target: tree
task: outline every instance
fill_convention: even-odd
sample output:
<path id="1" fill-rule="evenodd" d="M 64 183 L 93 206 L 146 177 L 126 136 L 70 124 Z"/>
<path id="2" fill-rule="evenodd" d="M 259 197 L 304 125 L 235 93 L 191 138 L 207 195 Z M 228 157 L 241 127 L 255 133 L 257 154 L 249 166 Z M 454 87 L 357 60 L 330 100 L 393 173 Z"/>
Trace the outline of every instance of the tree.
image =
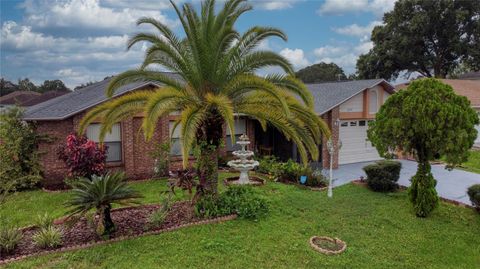
<path id="1" fill-rule="evenodd" d="M 101 235 L 109 237 L 115 230 L 115 226 L 111 217 L 111 204 L 114 203 L 125 205 L 136 203 L 135 199 L 143 197 L 139 193 L 126 183 L 125 177 L 123 173 L 116 173 L 114 174 L 108 174 L 101 176 L 94 175 L 91 180 L 86 178 L 80 178 L 76 180 L 69 181 L 67 184 L 72 188 L 71 192 L 71 196 L 66 205 L 71 208 L 69 212 L 70 216 L 82 216 L 92 209 L 96 209 L 97 214 L 100 218 L 97 228 L 97 233 Z"/>
<path id="2" fill-rule="evenodd" d="M 435 188 L 436 182 L 431 173 L 430 161 L 443 155 L 450 168 L 467 160 L 469 152 L 477 136 L 475 126 L 479 121 L 476 112 L 471 108 L 469 100 L 465 97 L 456 95 L 451 87 L 433 78 L 414 80 L 407 88 L 389 97 L 376 115 L 376 121 L 371 124 L 368 131 L 368 137 L 376 147 L 381 156 L 388 156 L 392 151 L 397 150 L 413 155 L 418 163 L 417 172 L 411 181 L 411 186 L 409 190 L 409 196 L 417 216 L 425 217 L 438 205 L 438 198 Z"/>
<path id="3" fill-rule="evenodd" d="M 318 145 L 321 141 L 322 134 L 329 136 L 328 126 L 313 111 L 313 97 L 305 85 L 292 76 L 292 66 L 285 58 L 273 52 L 257 49 L 260 42 L 270 37 L 278 37 L 286 41 L 286 36 L 281 30 L 268 27 L 254 26 L 242 34 L 235 30 L 235 23 L 240 16 L 253 8 L 243 0 L 227 0 L 219 12 L 215 14 L 215 0 L 208 0 L 201 3 L 201 12 L 197 13 L 191 4 L 184 4 L 182 10 L 171 1 L 185 33 L 185 38 L 180 38 L 169 28 L 161 22 L 152 18 L 140 18 L 137 25 L 147 24 L 153 26 L 159 33 L 138 33 L 130 39 L 128 47 L 145 42 L 150 43 L 143 63 L 139 69 L 124 72 L 111 80 L 106 91 L 107 96 L 112 96 L 116 89 L 133 81 L 149 80 L 164 84 L 163 88 L 134 92 L 107 102 L 91 110 L 82 120 L 80 127 L 80 133 L 96 118 L 103 117 L 103 122 L 100 136 L 104 136 L 114 123 L 140 112 L 144 113 L 142 128 L 146 139 L 151 139 L 157 122 L 160 118 L 176 111 L 180 112 L 180 118 L 176 123 L 175 128 L 179 126 L 181 135 L 183 166 L 187 167 L 189 154 L 194 145 L 200 153 L 196 161 L 201 189 L 206 193 L 216 193 L 218 183 L 218 157 L 223 135 L 224 125 L 234 134 L 234 115 L 242 114 L 259 121 L 264 129 L 269 123 L 295 142 L 302 159 L 306 165 L 310 154 L 312 159 L 318 159 Z M 255 71 L 268 66 L 277 66 L 286 71 L 286 75 L 274 74 L 263 77 L 255 75 Z M 156 66 L 162 66 L 178 74 L 182 80 L 176 80 L 157 70 Z"/>
<path id="4" fill-rule="evenodd" d="M 39 160 L 37 145 L 46 138 L 35 133 L 34 125 L 22 121 L 23 113 L 21 109 L 14 107 L 0 113 L 0 196 L 8 192 L 32 188 L 37 185 L 41 178 L 41 168 Z"/>
<path id="5" fill-rule="evenodd" d="M 329 81 L 333 81 L 344 80 L 347 78 L 342 68 L 334 63 L 328 63 L 321 62 L 316 64 L 306 67 L 300 70 L 295 73 L 296 77 L 303 81 L 305 83 L 316 83 Z"/>
<path id="6" fill-rule="evenodd" d="M 38 89 L 36 85 L 27 78 L 23 79 L 19 79 L 18 82 L 18 89 L 24 91 L 38 91 Z"/>
<path id="7" fill-rule="evenodd" d="M 70 89 L 66 87 L 64 83 L 60 80 L 45 80 L 43 84 L 39 87 L 38 88 L 38 92 L 45 93 L 43 92 L 52 91 L 70 91 Z"/>
<path id="8" fill-rule="evenodd" d="M 373 29 L 371 39 L 375 45 L 367 54 L 360 56 L 357 62 L 357 73 L 360 78 L 375 78 L 396 79 L 402 70 L 409 73 L 417 72 L 426 77 L 433 77 L 444 78 L 460 63 L 464 62 L 474 69 L 479 71 L 480 65 L 480 1 L 441 0 L 435 1 L 411 0 L 402 0 L 396 2 L 393 10 L 385 14 L 383 18 L 384 25 L 377 26 Z"/>

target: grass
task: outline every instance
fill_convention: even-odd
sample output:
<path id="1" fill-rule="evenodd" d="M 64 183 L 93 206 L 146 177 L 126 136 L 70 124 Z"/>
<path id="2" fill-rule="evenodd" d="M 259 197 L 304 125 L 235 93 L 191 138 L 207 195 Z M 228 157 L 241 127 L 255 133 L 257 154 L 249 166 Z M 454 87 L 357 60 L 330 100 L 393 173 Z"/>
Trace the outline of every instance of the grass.
<path id="1" fill-rule="evenodd" d="M 459 168 L 464 170 L 480 174 L 480 150 L 471 150 L 470 153 L 468 161 L 462 164 Z"/>
<path id="2" fill-rule="evenodd" d="M 224 223 L 192 227 L 162 234 L 134 239 L 78 251 L 31 258 L 10 264 L 5 268 L 220 268 L 429 268 L 476 268 L 480 262 L 480 216 L 471 210 L 443 203 L 429 218 L 422 219 L 414 216 L 405 192 L 390 194 L 375 193 L 365 188 L 349 184 L 335 189 L 333 198 L 329 199 L 324 192 L 316 192 L 278 183 L 269 183 L 256 189 L 269 201 L 271 210 L 268 216 L 257 221 L 237 220 Z M 17 204 L 17 210 L 2 208 L 2 213 L 24 225 L 31 222 L 31 214 L 36 214 L 36 210 L 51 210 L 60 216 L 63 209 L 59 206 L 67 194 L 45 194 L 41 192 L 34 192 L 29 195 L 22 193 L 13 198 Z M 337 237 L 348 243 L 346 252 L 338 256 L 325 256 L 311 249 L 308 242 L 312 235 Z M 163 187 L 162 181 L 142 183 L 136 183 L 135 187 L 141 189 L 145 195 L 144 202 L 156 202 L 158 190 Z M 20 197 L 29 198 L 24 201 Z"/>

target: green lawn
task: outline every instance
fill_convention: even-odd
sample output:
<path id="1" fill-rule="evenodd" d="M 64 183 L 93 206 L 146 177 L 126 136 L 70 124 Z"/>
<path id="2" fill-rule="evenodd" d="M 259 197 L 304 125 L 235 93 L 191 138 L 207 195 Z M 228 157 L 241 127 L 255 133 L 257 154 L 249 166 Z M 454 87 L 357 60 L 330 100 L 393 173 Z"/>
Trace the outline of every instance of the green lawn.
<path id="1" fill-rule="evenodd" d="M 462 164 L 462 165 L 460 168 L 468 171 L 476 173 L 480 173 L 480 151 L 478 150 L 474 151 L 473 149 L 471 152 L 470 150 L 470 155 L 468 161 Z"/>
<path id="2" fill-rule="evenodd" d="M 347 185 L 335 189 L 333 199 L 328 199 L 325 192 L 316 192 L 278 183 L 269 183 L 257 189 L 270 201 L 271 212 L 267 217 L 256 222 L 243 220 L 187 228 L 158 235 L 139 238 L 83 250 L 33 258 L 11 264 L 5 268 L 217 268 L 411 268 L 477 268 L 480 263 L 480 216 L 472 210 L 458 207 L 443 203 L 428 219 L 417 219 L 412 212 L 405 193 L 385 194 L 372 192 L 362 187 Z M 0 209 L 2 213 L 8 213 L 8 217 L 23 225 L 31 223 L 31 214 L 36 214 L 36 210 L 51 211 L 60 216 L 63 210 L 60 206 L 67 194 L 47 194 L 38 191 L 18 194 Z M 338 256 L 325 256 L 310 249 L 308 239 L 313 235 L 326 235 L 342 238 L 348 245 L 346 252 Z M 134 184 L 146 195 L 145 202 L 155 202 L 163 181 Z M 6 208 L 13 205 L 17 208 Z"/>

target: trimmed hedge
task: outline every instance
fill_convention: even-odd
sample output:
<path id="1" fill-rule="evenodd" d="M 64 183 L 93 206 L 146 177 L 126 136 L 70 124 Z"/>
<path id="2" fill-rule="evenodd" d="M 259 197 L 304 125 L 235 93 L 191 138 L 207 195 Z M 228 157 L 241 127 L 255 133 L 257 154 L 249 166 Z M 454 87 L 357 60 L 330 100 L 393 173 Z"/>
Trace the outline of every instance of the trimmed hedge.
<path id="1" fill-rule="evenodd" d="M 386 160 L 382 160 L 370 165 L 365 166 L 363 169 L 367 175 L 367 183 L 368 187 L 374 191 L 381 192 L 388 192 L 395 191 L 398 187 L 397 181 L 399 180 L 401 167 L 402 167 L 401 163 L 397 161 Z"/>
<path id="2" fill-rule="evenodd" d="M 480 213 L 480 184 L 476 184 L 471 186 L 470 186 L 467 191 L 468 197 L 469 195 L 470 200 L 475 207 Z"/>

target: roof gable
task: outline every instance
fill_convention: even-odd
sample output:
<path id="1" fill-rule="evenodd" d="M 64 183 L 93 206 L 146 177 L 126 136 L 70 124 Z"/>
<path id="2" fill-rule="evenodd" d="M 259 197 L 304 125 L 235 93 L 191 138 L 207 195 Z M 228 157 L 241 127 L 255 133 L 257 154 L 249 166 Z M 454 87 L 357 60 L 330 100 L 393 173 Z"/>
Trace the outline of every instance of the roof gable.
<path id="1" fill-rule="evenodd" d="M 314 84 L 308 84 L 306 85 L 311 92 L 314 98 L 315 110 L 317 114 L 321 115 L 340 105 L 361 92 L 369 88 L 379 85 L 383 85 L 386 91 L 390 93 L 394 93 L 394 87 L 383 79 L 373 79 L 369 80 L 359 80 L 340 82 L 334 82 Z"/>

